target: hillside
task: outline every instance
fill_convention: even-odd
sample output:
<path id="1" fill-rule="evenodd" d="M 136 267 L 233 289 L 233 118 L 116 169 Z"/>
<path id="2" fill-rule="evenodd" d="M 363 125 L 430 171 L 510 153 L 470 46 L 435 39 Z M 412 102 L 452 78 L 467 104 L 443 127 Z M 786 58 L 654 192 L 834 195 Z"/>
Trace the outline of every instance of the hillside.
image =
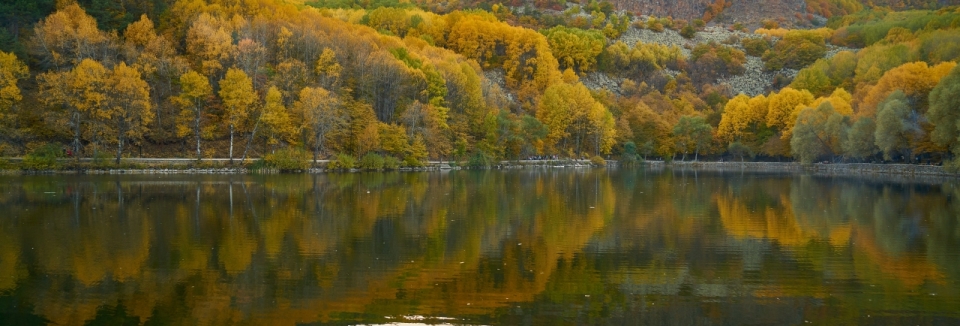
<path id="1" fill-rule="evenodd" d="M 712 2 L 702 20 L 619 11 L 610 2 L 543 3 L 550 8 L 480 3 L 382 1 L 361 3 L 349 0 L 291 2 L 282 0 L 205 0 L 155 1 L 153 7 L 127 6 L 127 0 L 51 3 L 13 8 L 37 19 L 4 26 L 0 57 L 0 156 L 79 156 L 118 162 L 124 157 L 264 158 L 272 162 L 332 158 L 339 168 L 356 164 L 377 166 L 420 165 L 428 159 L 451 159 L 480 167 L 496 160 L 538 156 L 684 159 L 690 157 L 856 161 L 951 162 L 960 149 L 955 127 L 960 69 L 954 69 L 960 54 L 960 7 L 915 10 L 868 8 L 846 0 L 825 0 L 815 8 L 825 19 L 821 28 L 797 28 L 763 11 L 789 12 L 786 2 L 751 8 L 747 2 Z M 761 20 L 754 26 L 735 19 L 742 5 L 744 15 Z M 799 25 L 813 15 L 794 15 Z"/>
<path id="2" fill-rule="evenodd" d="M 716 21 L 728 23 L 741 22 L 747 24 L 757 24 L 766 19 L 780 20 L 786 25 L 791 25 L 795 21 L 799 20 L 796 16 L 806 14 L 806 2 L 802 0 L 730 0 L 725 2 L 720 0 L 717 7 L 718 1 L 704 0 L 679 0 L 675 1 L 653 0 L 619 0 L 613 2 L 617 9 L 631 11 L 654 16 L 664 17 L 671 16 L 678 19 L 690 20 L 703 18 L 708 9 L 717 8 L 724 8 L 719 15 L 715 14 L 711 16 L 717 17 Z"/>

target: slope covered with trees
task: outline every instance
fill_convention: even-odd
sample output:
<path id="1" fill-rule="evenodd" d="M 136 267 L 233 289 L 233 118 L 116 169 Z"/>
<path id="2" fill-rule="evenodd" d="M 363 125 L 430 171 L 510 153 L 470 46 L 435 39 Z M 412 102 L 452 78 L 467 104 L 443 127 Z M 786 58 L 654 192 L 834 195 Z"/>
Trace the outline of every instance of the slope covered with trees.
<path id="1" fill-rule="evenodd" d="M 223 157 L 237 160 L 287 154 L 305 158 L 360 158 L 376 167 L 383 160 L 416 166 L 428 159 L 460 160 L 477 163 L 542 155 L 581 157 L 605 155 L 669 159 L 701 156 L 774 159 L 933 162 L 952 159 L 956 140 L 951 131 L 956 63 L 960 53 L 960 11 L 957 7 L 899 11 L 873 6 L 848 15 L 832 15 L 825 28 L 787 31 L 771 20 L 751 34 L 743 24 L 706 23 L 714 17 L 689 21 L 617 11 L 608 3 L 566 4 L 556 11 L 496 4 L 484 9 L 435 8 L 437 3 L 368 3 L 200 0 L 155 1 L 149 6 L 117 1 L 76 2 L 65 0 L 16 7 L 34 15 L 3 29 L 17 33 L 0 54 L 0 135 L 2 156 L 30 155 L 55 146 L 68 155 L 120 161 L 122 157 Z M 726 81 L 751 69 L 764 69 L 775 78 L 761 95 L 737 94 Z M 667 42 L 636 40 L 636 34 L 653 35 Z"/>

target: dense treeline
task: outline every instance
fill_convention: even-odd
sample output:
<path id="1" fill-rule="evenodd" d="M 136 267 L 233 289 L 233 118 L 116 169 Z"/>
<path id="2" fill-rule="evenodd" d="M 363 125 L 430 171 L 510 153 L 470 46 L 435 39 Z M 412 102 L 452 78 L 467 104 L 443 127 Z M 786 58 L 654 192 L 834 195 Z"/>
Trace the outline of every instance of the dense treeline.
<path id="1" fill-rule="evenodd" d="M 950 159 L 956 146 L 955 115 L 957 42 L 958 8 L 899 12 L 874 8 L 831 19 L 829 29 L 785 30 L 771 23 L 751 34 L 687 48 L 618 39 L 628 28 L 645 28 L 658 33 L 695 33 L 705 27 L 703 19 L 690 22 L 665 18 L 634 19 L 593 2 L 568 6 L 559 18 L 517 18 L 518 10 L 504 6 L 439 14 L 410 6 L 384 6 L 374 9 L 336 4 L 321 8 L 283 4 L 273 0 L 227 1 L 179 0 L 127 7 L 124 1 L 38 3 L 32 11 L 55 5 L 57 10 L 41 19 L 2 57 L 1 155 L 16 156 L 62 147 L 69 156 L 120 159 L 124 156 L 227 157 L 240 160 L 271 155 L 301 159 L 333 158 L 347 168 L 358 158 L 375 166 L 419 165 L 428 159 L 467 160 L 475 164 L 540 155 L 583 157 L 612 154 L 628 159 L 656 157 L 664 159 L 710 156 L 793 158 L 807 162 L 822 160 L 893 160 L 909 162 Z M 722 78 L 742 74 L 749 57 L 760 57 L 768 70 L 801 69 L 791 83 L 780 76 L 766 95 L 736 95 Z M 598 74 L 617 78 L 617 89 L 588 88 L 581 80 Z M 827 55 L 829 44 L 867 47 Z M 117 4 L 112 15 L 103 14 L 106 3 Z"/>

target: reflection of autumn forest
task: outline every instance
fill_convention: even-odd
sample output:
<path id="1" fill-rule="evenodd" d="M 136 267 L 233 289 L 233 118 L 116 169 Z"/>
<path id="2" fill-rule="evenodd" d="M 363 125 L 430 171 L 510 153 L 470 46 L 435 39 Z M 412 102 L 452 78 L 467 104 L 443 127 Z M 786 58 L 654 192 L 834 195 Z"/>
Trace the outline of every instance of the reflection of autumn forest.
<path id="1" fill-rule="evenodd" d="M 960 263 L 955 249 L 960 245 L 960 208 L 954 200 L 960 193 L 956 185 L 889 184 L 802 176 L 723 175 L 633 170 L 586 171 L 526 170 L 513 172 L 404 173 L 289 176 L 131 177 L 24 177 L 0 182 L 0 290 L 0 319 L 26 324 L 41 318 L 60 325 L 125 318 L 152 324 L 293 324 L 298 322 L 385 321 L 383 317 L 413 314 L 452 316 L 478 322 L 538 323 L 579 323 L 638 319 L 668 323 L 743 323 L 743 318 L 775 324 L 842 318 L 855 322 L 863 314 L 910 309 L 917 318 L 958 318 Z"/>
<path id="2" fill-rule="evenodd" d="M 454 159 L 484 164 L 497 160 L 536 156 L 587 157 L 610 154 L 628 159 L 710 157 L 848 161 L 946 162 L 960 152 L 956 110 L 960 84 L 959 9 L 931 1 L 806 0 L 806 10 L 744 25 L 724 15 L 732 1 L 684 1 L 685 19 L 618 10 L 632 6 L 622 1 L 511 1 L 495 4 L 480 1 L 228 0 L 40 0 L 0 3 L 0 156 L 74 155 L 101 160 L 126 157 L 219 157 L 240 158 L 293 155 L 302 162 L 309 156 L 349 161 L 371 155 L 367 163 L 379 160 L 416 166 L 428 159 Z M 745 90 L 730 81 L 737 77 L 758 79 L 759 88 Z M 697 37 L 721 30 L 725 39 L 706 41 Z M 674 42 L 637 41 L 643 33 Z M 743 75 L 751 68 L 763 77 Z M 24 168 L 47 169 L 31 163 Z"/>

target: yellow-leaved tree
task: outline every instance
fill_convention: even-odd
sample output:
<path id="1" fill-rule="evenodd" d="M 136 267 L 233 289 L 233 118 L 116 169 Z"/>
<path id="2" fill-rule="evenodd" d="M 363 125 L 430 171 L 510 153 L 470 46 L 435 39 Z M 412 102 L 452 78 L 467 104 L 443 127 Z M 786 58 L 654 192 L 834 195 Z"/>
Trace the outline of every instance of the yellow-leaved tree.
<path id="1" fill-rule="evenodd" d="M 28 76 L 29 72 L 27 66 L 22 62 L 13 54 L 0 51 L 0 122 L 4 121 L 6 115 L 13 111 L 16 104 L 23 99 L 18 85 L 18 81 Z"/>
<path id="2" fill-rule="evenodd" d="M 573 84 L 559 83 L 548 87 L 541 99 L 536 117 L 546 125 L 548 132 L 545 144 L 548 150 L 555 152 L 565 149 L 572 149 L 577 157 L 581 156 L 583 142 L 587 140 L 587 137 L 594 136 L 597 153 L 608 151 L 615 138 L 614 121 L 612 117 L 604 106 L 596 101 L 590 94 L 588 89 L 581 83 Z"/>
<path id="3" fill-rule="evenodd" d="M 334 130 L 344 128 L 347 121 L 347 114 L 341 106 L 337 97 L 325 89 L 312 87 L 305 87 L 300 91 L 298 100 L 294 103 L 293 108 L 294 115 L 300 123 L 299 129 L 304 138 L 310 140 L 304 142 L 312 145 L 314 162 L 318 161 L 318 156 L 323 153 L 327 135 Z"/>
<path id="4" fill-rule="evenodd" d="M 267 139 L 267 143 L 271 145 L 277 145 L 283 143 L 291 143 L 294 139 L 296 129 L 286 107 L 283 105 L 282 94 L 276 87 L 272 86 L 267 90 L 260 119 L 264 129 L 263 133 Z M 253 136 L 255 136 L 256 130 L 255 128 Z"/>
<path id="5" fill-rule="evenodd" d="M 158 35 L 155 29 L 154 23 L 144 14 L 139 20 L 127 26 L 123 33 L 122 55 L 127 63 L 138 70 L 150 87 L 153 108 L 155 112 L 154 124 L 150 131 L 151 139 L 159 142 L 168 141 L 176 134 L 176 124 L 178 117 L 175 106 L 164 105 L 166 100 L 174 96 L 176 80 L 189 69 L 187 60 L 177 54 L 177 48 L 167 35 Z"/>
<path id="6" fill-rule="evenodd" d="M 110 118 L 108 114 L 102 112 L 106 99 L 106 83 L 108 72 L 104 66 L 95 60 L 85 59 L 70 71 L 45 73 L 38 76 L 41 98 L 44 103 L 50 107 L 64 109 L 52 111 L 56 116 L 53 120 L 55 126 L 72 134 L 73 139 L 71 144 L 74 153 L 79 154 L 82 146 L 81 141 L 82 137 L 96 144 L 101 134 L 105 131 L 101 126 L 101 122 Z"/>
<path id="7" fill-rule="evenodd" d="M 767 118 L 767 125 L 778 129 L 782 132 L 781 139 L 789 141 L 792 130 L 797 118 L 798 112 L 814 101 L 814 97 L 809 91 L 803 90 L 798 90 L 788 87 L 783 89 L 778 93 L 769 96 L 769 104 Z"/>
<path id="8" fill-rule="evenodd" d="M 108 94 L 106 108 L 112 120 L 111 124 L 117 136 L 117 141 L 116 163 L 119 165 L 125 142 L 143 139 L 144 134 L 154 117 L 151 104 L 149 85 L 142 79 L 139 71 L 122 62 L 113 69 L 106 82 Z"/>
<path id="9" fill-rule="evenodd" d="M 858 116 L 875 117 L 878 111 L 878 105 L 886 99 L 889 95 L 898 90 L 903 91 L 910 101 L 911 106 L 922 114 L 926 113 L 928 94 L 950 70 L 957 65 L 953 62 L 946 62 L 931 67 L 925 62 L 914 62 L 901 65 L 884 73 L 875 86 L 869 89 L 858 107 Z"/>
<path id="10" fill-rule="evenodd" d="M 193 22 L 186 35 L 186 49 L 189 56 L 202 73 L 211 78 L 219 77 L 222 73 L 224 66 L 236 51 L 236 46 L 233 45 L 229 23 L 203 12 Z"/>
<path id="11" fill-rule="evenodd" d="M 52 67 L 57 70 L 68 69 L 86 59 L 102 59 L 108 57 L 114 45 L 115 35 L 111 35 L 99 30 L 95 19 L 89 15 L 77 4 L 72 4 L 62 8 L 39 22 L 34 28 L 34 35 L 32 45 L 32 52 L 39 61 L 42 66 Z"/>
<path id="12" fill-rule="evenodd" d="M 325 48 L 320 55 L 315 65 L 315 71 L 319 78 L 320 83 L 327 89 L 331 89 L 339 82 L 342 70 L 343 70 L 342 66 L 338 63 L 335 52 L 328 48 Z"/>
<path id="13" fill-rule="evenodd" d="M 844 116 L 853 116 L 852 95 L 842 88 L 837 88 L 832 92 L 830 96 L 817 98 L 810 106 L 812 108 L 818 108 L 823 102 L 830 102 L 835 112 Z"/>
<path id="14" fill-rule="evenodd" d="M 235 133 L 242 124 L 248 117 L 257 99 L 257 95 L 254 91 L 252 81 L 242 70 L 235 68 L 230 68 L 227 72 L 223 80 L 220 81 L 220 89 L 218 94 L 220 97 L 224 107 L 224 113 L 223 122 L 229 130 L 230 139 L 229 152 L 230 163 L 233 164 L 233 154 Z"/>
<path id="15" fill-rule="evenodd" d="M 206 77 L 203 76 L 195 71 L 191 70 L 180 77 L 181 92 L 176 96 L 171 97 L 172 101 L 181 108 L 177 125 L 177 137 L 183 137 L 192 132 L 194 136 L 196 145 L 196 153 L 198 162 L 202 157 L 201 147 L 202 131 L 201 124 L 205 115 L 206 102 L 208 97 L 212 95 L 212 89 Z"/>
<path id="16" fill-rule="evenodd" d="M 616 131 L 616 121 L 611 113 L 606 107 L 599 103 L 595 103 L 590 110 L 589 114 L 590 128 L 589 132 L 594 141 L 594 154 L 598 156 L 604 153 L 608 153 L 615 143 L 617 138 Z"/>
<path id="17" fill-rule="evenodd" d="M 754 119 L 750 116 L 751 110 L 749 103 L 750 97 L 741 93 L 737 96 L 731 99 L 726 103 L 717 131 L 718 137 L 727 142 L 739 141 L 750 123 L 755 123 Z"/>
<path id="18" fill-rule="evenodd" d="M 392 156 L 399 157 L 405 156 L 410 146 L 407 135 L 407 131 L 403 126 L 395 124 L 388 124 L 380 122 L 378 126 L 379 137 L 381 145 L 381 150 Z"/>

